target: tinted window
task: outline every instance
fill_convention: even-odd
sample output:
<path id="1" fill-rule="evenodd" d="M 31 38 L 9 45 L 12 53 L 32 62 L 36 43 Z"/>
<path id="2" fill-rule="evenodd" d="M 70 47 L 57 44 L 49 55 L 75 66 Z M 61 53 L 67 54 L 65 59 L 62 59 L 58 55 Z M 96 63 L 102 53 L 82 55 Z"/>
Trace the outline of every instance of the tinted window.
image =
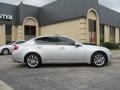
<path id="1" fill-rule="evenodd" d="M 21 44 L 25 42 L 26 41 L 19 41 L 14 44 Z"/>
<path id="2" fill-rule="evenodd" d="M 71 39 L 64 37 L 59 37 L 60 42 L 58 43 L 61 45 L 75 45 L 75 41 L 71 40 Z"/>
<path id="3" fill-rule="evenodd" d="M 43 38 L 39 38 L 35 40 L 36 44 L 49 45 L 57 45 L 59 41 L 60 40 L 56 37 L 41 37 Z"/>
<path id="4" fill-rule="evenodd" d="M 8 43 L 8 45 L 11 45 L 16 42 L 14 41 L 10 42 L 12 43 Z"/>

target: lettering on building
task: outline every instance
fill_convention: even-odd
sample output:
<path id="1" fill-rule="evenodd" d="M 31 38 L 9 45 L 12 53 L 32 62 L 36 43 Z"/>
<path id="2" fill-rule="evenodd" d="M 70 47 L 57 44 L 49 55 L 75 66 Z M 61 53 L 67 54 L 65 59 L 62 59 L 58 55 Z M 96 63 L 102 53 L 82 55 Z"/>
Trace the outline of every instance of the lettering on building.
<path id="1" fill-rule="evenodd" d="M 12 15 L 2 14 L 0 14 L 0 19 L 5 20 L 12 20 L 13 19 Z"/>

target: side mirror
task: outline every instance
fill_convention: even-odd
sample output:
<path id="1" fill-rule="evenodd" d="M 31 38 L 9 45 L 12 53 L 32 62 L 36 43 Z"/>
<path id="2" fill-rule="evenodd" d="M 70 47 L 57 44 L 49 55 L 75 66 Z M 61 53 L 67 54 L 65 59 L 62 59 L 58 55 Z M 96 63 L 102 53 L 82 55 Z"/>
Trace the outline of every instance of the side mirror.
<path id="1" fill-rule="evenodd" d="M 75 43 L 76 48 L 77 47 L 82 46 L 78 43 Z"/>

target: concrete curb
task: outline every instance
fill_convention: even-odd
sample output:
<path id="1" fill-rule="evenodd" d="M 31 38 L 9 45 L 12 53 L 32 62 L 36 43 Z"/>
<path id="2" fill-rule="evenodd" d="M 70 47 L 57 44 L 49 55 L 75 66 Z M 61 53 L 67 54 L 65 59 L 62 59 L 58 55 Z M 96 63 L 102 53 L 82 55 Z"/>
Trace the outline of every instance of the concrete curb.
<path id="1" fill-rule="evenodd" d="M 0 80 L 0 90 L 15 90 L 12 88 L 4 82 Z"/>

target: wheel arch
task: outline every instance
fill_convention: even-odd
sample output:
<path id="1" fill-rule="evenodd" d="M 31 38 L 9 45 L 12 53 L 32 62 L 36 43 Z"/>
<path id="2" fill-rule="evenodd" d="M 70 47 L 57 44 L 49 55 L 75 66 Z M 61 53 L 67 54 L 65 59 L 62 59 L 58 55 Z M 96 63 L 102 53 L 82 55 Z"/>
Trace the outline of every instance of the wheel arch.
<path id="1" fill-rule="evenodd" d="M 9 48 L 3 48 L 2 51 L 5 49 L 9 50 L 10 52 Z"/>
<path id="2" fill-rule="evenodd" d="M 42 59 L 41 55 L 36 52 L 30 52 L 24 55 L 24 64 L 26 61 L 26 57 L 30 54 L 37 54 L 39 57 L 42 63 Z"/>
<path id="3" fill-rule="evenodd" d="M 95 53 L 103 53 L 106 57 L 106 61 L 107 59 L 106 63 L 108 63 L 108 58 L 107 54 L 103 51 L 96 51 L 92 53 L 90 60 L 90 65 L 92 62 L 92 58 Z"/>
<path id="4" fill-rule="evenodd" d="M 3 50 L 7 49 L 8 51 L 8 53 L 10 53 L 10 49 L 6 47 L 2 49 L 1 52 L 2 54 L 3 52 Z"/>

